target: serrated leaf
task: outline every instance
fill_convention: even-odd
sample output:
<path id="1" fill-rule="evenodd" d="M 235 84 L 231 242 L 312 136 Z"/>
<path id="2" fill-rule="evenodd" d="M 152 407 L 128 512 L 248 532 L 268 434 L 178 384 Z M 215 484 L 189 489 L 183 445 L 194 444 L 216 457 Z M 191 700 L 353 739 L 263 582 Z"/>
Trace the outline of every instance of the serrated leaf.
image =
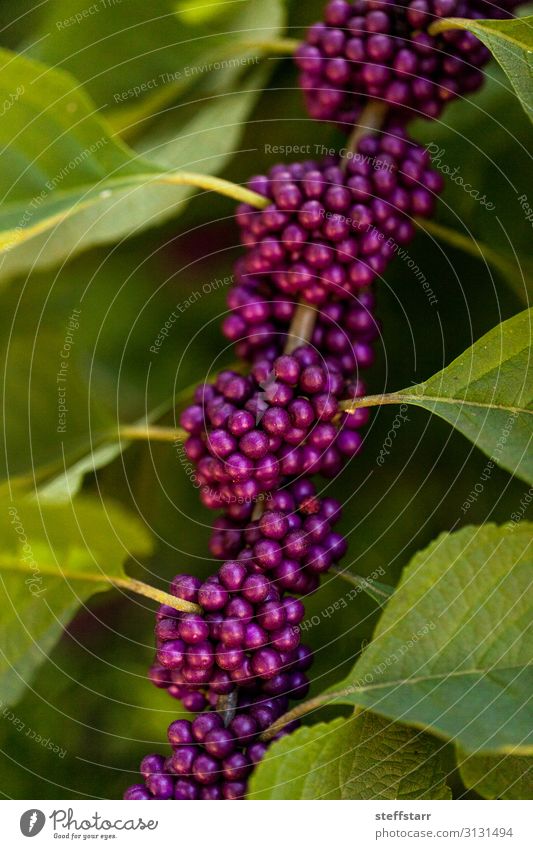
<path id="1" fill-rule="evenodd" d="M 332 571 L 341 578 L 364 592 L 377 603 L 380 607 L 384 607 L 392 595 L 394 594 L 395 588 L 391 586 L 377 581 L 372 578 L 365 578 L 355 574 L 348 570 L 344 570 L 341 568 L 336 568 Z"/>
<path id="2" fill-rule="evenodd" d="M 470 526 L 453 533 L 442 534 L 426 549 L 416 554 L 404 572 L 400 583 L 380 619 L 373 639 L 347 678 L 324 697 L 324 703 L 330 700 L 367 707 L 392 719 L 422 728 L 457 742 L 467 751 L 511 753 L 527 755 L 533 753 L 533 738 L 530 719 L 530 702 L 533 682 L 530 591 L 531 583 L 533 524 L 523 522 L 516 527 Z"/>
<path id="3" fill-rule="evenodd" d="M 456 18 L 445 19 L 437 24 L 435 30 L 466 29 L 473 33 L 486 45 L 507 75 L 527 115 L 533 121 L 533 16 L 521 18 L 514 18 L 507 20 L 475 20 Z"/>
<path id="4" fill-rule="evenodd" d="M 60 506 L 43 505 L 23 500 L 14 502 L 4 498 L 0 504 L 1 545 L 0 550 L 0 588 L 2 615 L 0 622 L 0 699 L 9 704 L 17 700 L 61 635 L 63 628 L 91 595 L 109 588 L 109 579 L 126 578 L 122 565 L 129 557 L 147 555 L 151 549 L 150 538 L 142 525 L 119 505 L 103 505 L 95 499 L 84 499 Z"/>
<path id="5" fill-rule="evenodd" d="M 431 736 L 388 721 L 370 712 L 366 711 L 348 720 L 340 719 L 300 729 L 274 743 L 252 776 L 249 791 L 249 799 L 289 799 L 293 800 L 316 799 L 445 799 L 451 797 L 439 753 L 439 744 Z"/>
<path id="6" fill-rule="evenodd" d="M 523 757 L 515 757 L 511 755 L 497 756 L 478 756 L 474 754 L 470 755 L 458 751 L 458 757 L 460 774 L 465 786 L 482 796 L 489 799 L 533 799 L 533 758 Z"/>
<path id="7" fill-rule="evenodd" d="M 531 484 L 533 480 L 533 454 L 530 449 L 533 432 L 533 371 L 531 367 L 533 332 L 533 310 L 529 309 L 495 327 L 448 366 L 425 382 L 383 397 L 384 403 L 406 403 L 422 407 L 446 420 L 488 455 L 492 464 L 497 464 Z"/>

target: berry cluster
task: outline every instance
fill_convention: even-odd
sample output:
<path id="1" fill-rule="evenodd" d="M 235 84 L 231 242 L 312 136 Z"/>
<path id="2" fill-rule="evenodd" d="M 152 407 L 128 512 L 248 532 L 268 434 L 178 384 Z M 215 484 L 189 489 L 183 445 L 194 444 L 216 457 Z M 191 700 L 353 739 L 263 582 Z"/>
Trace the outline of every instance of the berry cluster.
<path id="1" fill-rule="evenodd" d="M 214 575 L 204 582 L 190 575 L 177 575 L 170 588 L 175 597 L 198 606 L 196 613 L 184 613 L 165 605 L 158 610 L 156 627 L 157 655 L 149 677 L 197 717 L 191 721 L 178 719 L 168 728 L 172 756 L 148 755 L 140 765 L 144 783 L 132 786 L 125 794 L 126 799 L 237 799 L 245 797 L 247 776 L 267 751 L 260 735 L 285 713 L 291 700 L 306 697 L 312 652 L 300 643 L 304 606 L 301 598 L 317 590 L 321 577 L 346 553 L 346 541 L 334 529 L 341 507 L 333 498 L 320 498 L 309 476 L 319 474 L 332 479 L 361 448 L 360 428 L 367 423 L 368 411 L 342 412 L 341 401 L 366 393 L 358 372 L 373 363 L 373 344 L 379 332 L 373 315 L 375 300 L 370 287 L 399 249 L 413 239 L 415 218 L 431 216 L 443 182 L 431 166 L 427 152 L 410 139 L 402 126 L 413 110 L 434 118 L 448 99 L 478 87 L 487 51 L 465 31 L 430 35 L 430 23 L 443 16 L 484 17 L 509 16 L 519 0 L 501 0 L 498 10 L 487 0 L 331 0 L 326 7 L 324 23 L 313 25 L 297 56 L 311 112 L 317 118 L 352 123 L 369 97 L 389 104 L 383 132 L 363 135 L 346 158 L 280 165 L 250 180 L 249 187 L 269 202 L 263 209 L 241 204 L 236 214 L 246 252 L 237 263 L 223 331 L 251 372 L 222 371 L 214 382 L 198 387 L 193 404 L 182 413 L 181 424 L 188 434 L 184 450 L 193 467 L 204 506 L 218 511 L 210 543 L 210 553 L 222 563 Z M 291 732 L 293 725 L 287 725 L 278 735 Z"/>
<path id="2" fill-rule="evenodd" d="M 339 401 L 354 394 L 352 384 L 345 379 L 336 356 L 322 358 L 310 344 L 296 349 L 292 355 L 281 355 L 272 363 L 267 360 L 256 362 L 249 377 L 228 370 L 219 374 L 216 383 L 203 386 L 197 394 L 197 403 L 187 408 L 181 416 L 181 425 L 191 435 L 184 446 L 188 459 L 195 464 L 202 502 L 207 508 L 218 509 L 225 505 L 250 503 L 266 492 L 279 488 L 285 478 L 318 473 L 331 478 L 340 472 L 344 458 L 355 456 L 361 445 L 359 417 L 340 412 Z"/>
<path id="3" fill-rule="evenodd" d="M 307 679 L 300 676 L 300 662 L 305 662 L 306 654 L 299 652 L 300 632 L 297 626 L 302 621 L 305 611 L 301 600 L 289 597 L 282 600 L 278 591 L 271 587 L 268 579 L 263 574 L 248 574 L 240 592 L 230 593 L 214 579 L 201 586 L 204 599 L 203 614 L 184 614 L 178 619 L 165 615 L 160 620 L 156 630 L 159 646 L 157 659 L 163 668 L 170 671 L 172 682 L 189 689 L 205 687 L 209 695 L 226 695 L 238 687 L 260 688 L 263 681 L 272 682 L 262 690 L 271 694 L 286 693 L 307 688 Z M 240 563 L 225 563 L 227 574 L 242 572 Z"/>
<path id="4" fill-rule="evenodd" d="M 150 677 L 158 687 L 165 687 L 189 709 L 201 710 L 238 688 L 269 696 L 289 696 L 296 699 L 303 698 L 308 690 L 308 681 L 304 673 L 310 666 L 312 655 L 308 648 L 300 645 L 300 625 L 305 614 L 303 602 L 289 593 L 306 595 L 317 590 L 320 576 L 340 560 L 346 550 L 346 540 L 333 530 L 341 515 L 341 505 L 333 498 L 318 498 L 312 482 L 305 479 L 273 494 L 260 518 L 241 525 L 239 530 L 233 529 L 230 547 L 241 546 L 232 560 L 225 560 L 216 573 L 203 583 L 190 575 L 177 575 L 170 586 L 171 594 L 200 606 L 201 613 L 183 613 L 166 606 L 160 608 L 156 623 L 157 655 Z M 224 557 L 228 551 L 222 536 L 217 541 L 219 552 Z"/>
<path id="5" fill-rule="evenodd" d="M 156 624 L 157 656 L 149 674 L 153 683 L 181 701 L 186 709 L 199 714 L 192 723 L 179 719 L 169 727 L 169 738 L 175 752 L 171 759 L 152 754 L 143 760 L 140 771 L 146 782 L 127 789 L 126 799 L 239 799 L 245 794 L 247 774 L 263 755 L 267 747 L 256 738 L 286 711 L 290 701 L 306 697 L 310 685 L 305 673 L 312 664 L 312 650 L 300 644 L 300 624 L 306 612 L 302 601 L 287 593 L 309 594 L 318 588 L 319 577 L 341 558 L 346 550 L 346 540 L 332 529 L 341 517 L 341 505 L 333 498 L 318 498 L 314 485 L 305 478 L 273 494 L 259 519 L 221 520 L 214 535 L 218 556 L 225 557 L 229 550 L 239 549 L 233 560 L 225 560 L 216 574 L 203 583 L 192 575 L 176 575 L 169 588 L 175 597 L 199 605 L 201 613 L 184 613 L 163 604 L 158 611 Z M 237 712 L 225 728 L 221 715 L 215 711 L 220 699 L 233 693 L 237 695 Z M 294 725 L 287 726 L 274 739 L 292 730 Z M 232 527 L 228 538 L 228 521 Z"/>
<path id="6" fill-rule="evenodd" d="M 306 570 L 305 581 L 301 576 L 298 583 L 289 583 L 283 578 L 284 562 L 279 562 L 277 552 L 274 563 L 267 563 L 263 557 L 265 549 L 276 550 L 267 540 L 277 541 L 285 557 L 287 537 L 297 531 L 304 533 L 309 545 L 327 542 L 328 547 L 338 550 L 340 537 L 332 530 L 341 517 L 341 505 L 336 499 L 329 497 L 317 498 L 315 486 L 305 477 L 283 489 L 270 494 L 264 504 L 265 511 L 259 519 L 252 520 L 250 506 L 246 505 L 243 515 L 231 517 L 227 514 L 218 518 L 215 522 L 210 547 L 212 555 L 220 560 L 241 559 L 247 563 L 258 557 L 258 563 L 253 565 L 254 571 L 269 571 L 269 576 L 276 580 L 282 589 L 305 595 L 315 589 L 308 584 L 313 570 Z M 309 548 L 302 553 L 307 557 L 309 553 Z M 293 543 L 294 537 L 290 536 L 288 542 Z M 233 504 L 227 512 L 233 511 Z M 275 571 L 270 574 L 271 567 Z"/>
<path id="7" fill-rule="evenodd" d="M 352 298 L 381 275 L 399 247 L 409 243 L 415 234 L 414 218 L 432 216 L 436 197 L 443 187 L 442 175 L 431 169 L 430 157 L 425 149 L 413 142 L 401 128 L 390 127 L 382 136 L 365 135 L 359 142 L 355 151 L 343 161 L 330 160 L 274 166 L 267 176 L 256 176 L 249 181 L 249 188 L 270 200 L 266 209 L 259 211 L 244 203 L 238 208 L 237 219 L 247 251 L 240 268 L 241 276 L 266 278 L 273 290 L 321 307 L 333 300 Z"/>
<path id="8" fill-rule="evenodd" d="M 285 342 L 297 307 L 297 301 L 277 293 L 273 294 L 270 281 L 259 276 L 246 275 L 240 261 L 235 268 L 235 284 L 228 296 L 229 314 L 223 322 L 222 330 L 226 338 L 234 343 L 237 356 L 249 362 L 275 360 Z M 362 289 L 347 302 L 331 301 L 316 309 L 314 316 L 315 327 L 310 341 L 315 350 L 322 351 L 326 357 L 334 356 L 343 374 L 354 381 L 360 369 L 368 368 L 374 361 L 373 343 L 379 334 L 379 329 L 373 314 L 375 306 L 375 297 L 371 289 Z"/>
<path id="9" fill-rule="evenodd" d="M 396 119 L 405 121 L 413 117 L 437 118 L 448 101 L 477 90 L 483 82 L 482 68 L 490 58 L 490 52 L 473 34 L 462 30 L 446 30 L 436 35 L 431 34 L 431 25 L 440 19 L 450 16 L 469 19 L 511 17 L 515 8 L 526 0 L 500 0 L 496 3 L 480 0 L 332 0 L 325 6 L 324 21 L 311 26 L 296 58 L 308 110 L 313 118 L 347 124 L 354 124 L 370 98 L 392 105 Z"/>
<path id="10" fill-rule="evenodd" d="M 187 720 L 176 720 L 168 727 L 168 737 L 173 753 L 166 758 L 157 754 L 147 755 L 141 762 L 140 771 L 145 783 L 132 785 L 123 796 L 129 800 L 223 800 L 238 800 L 244 797 L 246 790 L 246 780 L 252 769 L 262 758 L 268 746 L 258 739 L 261 732 L 278 719 L 287 708 L 288 702 L 287 698 L 249 698 L 243 700 L 235 715 L 226 726 L 223 716 L 215 711 L 201 713 L 192 722 Z M 295 723 L 278 734 L 276 738 L 294 729 Z"/>

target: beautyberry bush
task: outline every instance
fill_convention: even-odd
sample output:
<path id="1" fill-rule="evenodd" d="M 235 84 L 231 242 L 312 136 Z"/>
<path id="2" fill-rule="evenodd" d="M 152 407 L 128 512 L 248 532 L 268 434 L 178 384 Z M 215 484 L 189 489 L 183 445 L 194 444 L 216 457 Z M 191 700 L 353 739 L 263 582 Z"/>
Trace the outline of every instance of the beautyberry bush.
<path id="1" fill-rule="evenodd" d="M 311 3 L 172 4 L 158 0 L 143 10 L 111 5 L 92 17 L 50 0 L 51 17 L 29 14 L 22 37 L 13 19 L 4 28 L 0 178 L 4 191 L 0 246 L 5 348 L 5 443 L 2 655 L 0 697 L 12 727 L 42 741 L 37 754 L 7 740 L 9 762 L 17 765 L 13 792 L 32 796 L 25 769 L 80 797 L 119 796 L 130 802 L 158 800 L 514 798 L 526 797 L 530 726 L 524 678 L 532 656 L 526 634 L 532 468 L 531 312 L 527 308 L 533 193 L 524 186 L 533 91 L 529 69 L 533 26 L 520 0 L 315 0 Z M 19 716 L 42 704 L 44 736 Z M 112 587 L 125 598 L 89 601 L 94 593 Z M 81 713 L 65 691 L 82 681 Z M 52 718 L 58 693 L 64 701 L 61 726 Z M 42 765 L 45 751 L 66 762 Z"/>

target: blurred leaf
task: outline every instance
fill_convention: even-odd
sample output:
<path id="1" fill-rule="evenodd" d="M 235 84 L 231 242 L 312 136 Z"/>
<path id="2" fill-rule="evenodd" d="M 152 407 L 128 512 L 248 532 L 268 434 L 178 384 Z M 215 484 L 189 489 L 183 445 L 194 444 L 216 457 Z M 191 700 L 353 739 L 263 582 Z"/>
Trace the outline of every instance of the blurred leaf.
<path id="1" fill-rule="evenodd" d="M 466 787 L 473 790 L 481 796 L 490 799 L 533 799 L 533 758 L 521 757 L 515 757 L 511 755 L 500 756 L 478 756 L 474 754 L 470 755 L 458 751 L 458 758 L 461 777 Z"/>
<path id="2" fill-rule="evenodd" d="M 142 0 L 123 0 L 119 3 L 97 4 L 95 13 L 90 14 L 86 0 L 56 0 L 45 5 L 39 29 L 33 36 L 27 50 L 31 57 L 59 69 L 72 73 L 86 88 L 99 107 L 113 107 L 128 89 L 149 84 L 153 78 L 162 85 L 160 77 L 180 70 L 180 56 L 185 62 L 192 61 L 202 49 L 202 33 L 195 29 L 189 33 L 179 25 L 174 12 L 172 0 L 153 0 L 148 4 Z"/>
<path id="3" fill-rule="evenodd" d="M 475 20 L 456 18 L 448 18 L 436 23 L 431 29 L 436 32 L 454 29 L 466 29 L 473 33 L 486 45 L 508 76 L 527 115 L 533 122 L 533 16 L 521 18 L 514 18 L 507 20 Z"/>
<path id="4" fill-rule="evenodd" d="M 533 337 L 532 332 L 533 309 L 529 309 L 517 315 L 490 331 L 450 365 L 425 382 L 385 396 L 376 396 L 376 403 L 405 403 L 422 407 L 446 420 L 488 455 L 491 463 L 496 463 L 529 483 L 533 483 L 533 456 L 530 446 L 533 430 L 533 371 L 531 367 Z"/>
<path id="5" fill-rule="evenodd" d="M 484 244 L 515 261 L 517 278 L 521 278 L 521 269 L 527 269 L 530 255 L 531 227 L 520 201 L 523 194 L 530 197 L 533 190 L 533 175 L 530 162 L 531 125 L 500 67 L 494 62 L 486 68 L 486 83 L 476 95 L 448 104 L 445 121 L 417 121 L 413 131 L 416 139 L 427 146 L 438 166 L 447 177 L 443 200 L 439 207 L 439 221 L 469 236 L 480 235 Z M 464 279 L 465 289 L 470 289 L 473 283 Z M 488 280 L 487 296 L 493 287 Z"/>
<path id="6" fill-rule="evenodd" d="M 3 615 L 0 624 L 0 698 L 7 703 L 13 703 L 29 684 L 38 666 L 44 661 L 62 633 L 63 628 L 91 595 L 110 588 L 105 577 L 124 578 L 123 564 L 130 556 L 150 554 L 151 542 L 143 526 L 134 518 L 118 506 L 103 505 L 95 499 L 85 499 L 63 506 L 48 506 L 26 501 L 14 502 L 4 498 L 1 508 L 2 540 L 0 551 L 1 594 Z"/>
<path id="7" fill-rule="evenodd" d="M 61 468 L 83 456 L 91 444 L 99 444 L 114 425 L 114 417 L 102 398 L 96 399 L 90 392 L 86 375 L 80 369 L 79 360 L 69 355 L 75 343 L 69 343 L 68 356 L 62 356 L 70 319 L 66 319 L 64 339 L 44 329 L 33 339 L 21 331 L 5 337 L 2 353 L 5 365 L 5 374 L 2 388 L 5 412 L 3 437 L 5 448 L 0 466 L 0 478 L 40 475 L 38 470 Z M 76 337 L 73 329 L 71 338 Z"/>
<path id="8" fill-rule="evenodd" d="M 341 719 L 308 727 L 304 727 L 272 744 L 266 755 L 252 775 L 248 796 L 253 799 L 288 799 L 292 800 L 317 799 L 357 800 L 368 799 L 447 799 L 451 796 L 440 759 L 438 742 L 430 736 L 387 721 L 370 712 L 365 711 L 347 720 Z"/>
<path id="9" fill-rule="evenodd" d="M 426 549 L 417 554 L 404 571 L 401 581 L 380 619 L 373 639 L 345 681 L 332 688 L 334 692 L 323 699 L 363 706 L 398 721 L 431 731 L 439 736 L 455 740 L 467 751 L 532 754 L 533 744 L 528 704 L 533 678 L 531 671 L 532 644 L 526 629 L 531 619 L 528 598 L 531 577 L 533 524 L 523 522 L 513 529 L 491 525 L 466 527 L 454 533 L 443 533 Z"/>
<path id="10" fill-rule="evenodd" d="M 202 173 L 207 164 L 210 173 L 219 173 L 234 154 L 243 131 L 243 125 L 253 106 L 259 97 L 271 71 L 270 67 L 263 67 L 248 78 L 242 90 L 227 93 L 203 105 L 187 123 L 176 125 L 176 114 L 171 109 L 164 121 L 142 137 L 137 148 L 146 160 L 156 165 L 174 170 L 189 168 Z"/>
<path id="11" fill-rule="evenodd" d="M 87 0 L 55 0 L 45 6 L 39 30 L 32 36 L 28 51 L 30 56 L 53 67 L 70 72 L 83 84 L 100 109 L 125 106 L 173 83 L 184 83 L 186 89 L 198 79 L 198 70 L 215 50 L 246 37 L 246 31 L 251 30 L 251 39 L 255 38 L 253 15 L 259 15 L 259 25 L 265 27 L 265 38 L 269 37 L 280 23 L 281 2 L 269 2 L 270 20 L 266 19 L 267 4 L 262 3 L 264 11 L 260 12 L 261 0 L 242 0 L 223 4 L 215 21 L 207 19 L 177 16 L 175 0 L 130 0 L 98 6 L 95 13 L 89 14 Z M 204 7 L 217 9 L 215 5 L 207 3 Z"/>
<path id="12" fill-rule="evenodd" d="M 199 42 L 192 42 L 197 50 L 200 45 L 202 50 L 194 65 L 185 67 L 182 73 L 173 76 L 166 82 L 147 92 L 145 96 L 115 107 L 106 116 L 114 129 L 124 138 L 130 139 L 144 133 L 154 119 L 161 119 L 166 124 L 172 123 L 167 132 L 173 129 L 175 135 L 184 122 L 181 118 L 181 111 L 176 109 L 168 111 L 167 107 L 178 101 L 179 107 L 187 107 L 183 102 L 183 95 L 200 82 L 207 79 L 202 91 L 190 95 L 191 105 L 194 109 L 193 119 L 200 120 L 199 107 L 204 111 L 209 108 L 209 102 L 202 99 L 209 94 L 227 94 L 235 88 L 247 100 L 249 110 L 253 106 L 252 87 L 245 83 L 238 85 L 238 80 L 248 68 L 256 66 L 269 51 L 260 47 L 279 36 L 283 29 L 285 14 L 282 3 L 278 0 L 265 4 L 263 0 L 247 0 L 236 7 L 231 6 L 231 19 L 226 23 L 220 21 L 220 33 L 209 29 L 209 37 Z M 202 5 L 195 10 L 209 15 L 215 11 L 218 15 L 221 10 L 214 4 Z M 261 82 L 256 85 L 259 90 L 273 69 L 273 63 L 267 63 Z M 228 17 L 228 3 L 222 3 L 222 10 Z M 218 135 L 215 147 L 221 143 Z"/>
<path id="13" fill-rule="evenodd" d="M 111 138 L 109 126 L 94 116 L 94 108 L 72 78 L 6 51 L 0 51 L 4 66 L 0 82 L 0 93 L 22 91 L 4 118 L 0 130 L 0 142 L 4 145 L 0 160 L 0 187 L 4 193 L 4 202 L 0 210 L 0 276 L 4 277 L 38 266 L 49 266 L 92 245 L 114 241 L 148 227 L 184 209 L 184 201 L 194 190 L 189 180 L 138 158 L 121 143 Z M 235 133 L 219 134 L 217 148 L 213 150 L 211 137 L 197 139 L 195 148 L 196 170 L 203 175 L 212 174 L 225 160 L 220 154 L 231 151 Z M 231 109 L 236 107 L 237 125 L 243 118 L 241 98 L 236 98 L 227 108 L 226 117 L 231 124 Z M 43 151 L 42 136 L 54 139 Z M 171 157 L 183 162 L 177 152 Z"/>
<path id="14" fill-rule="evenodd" d="M 219 315 L 227 287 L 213 287 L 213 292 L 195 300 L 195 305 L 181 315 L 178 308 L 194 291 L 204 294 L 201 286 L 219 278 L 219 258 L 191 265 L 188 254 L 178 252 L 187 237 L 173 239 L 171 256 L 164 244 L 155 250 L 145 237 L 116 248 L 86 253 L 57 271 L 33 273 L 23 286 L 9 286 L 0 291 L 0 355 L 3 361 L 4 454 L 0 469 L 0 481 L 10 475 L 11 485 L 26 491 L 38 489 L 40 498 L 68 500 L 79 490 L 83 477 L 109 464 L 130 446 L 130 437 L 124 434 L 123 427 L 150 425 L 172 411 L 166 425 L 176 428 L 176 414 L 191 397 L 196 384 L 206 377 L 221 345 L 218 334 L 203 335 L 190 358 L 182 355 L 191 345 L 191 338 Z M 161 349 L 150 350 L 173 309 L 178 317 Z M 168 458 L 174 456 L 171 444 L 164 447 Z M 61 356 L 67 341 L 68 360 Z"/>
<path id="15" fill-rule="evenodd" d="M 63 462 L 64 470 L 58 462 L 56 467 L 49 470 L 44 470 L 42 475 L 36 469 L 39 502 L 59 503 L 68 502 L 81 490 L 85 476 L 107 466 L 131 446 L 131 440 L 120 437 L 120 429 L 113 430 L 116 439 L 102 437 L 102 445 L 91 445 L 88 439 L 86 449 L 87 453 L 79 459 L 73 459 L 68 463 Z M 156 419 L 172 405 L 170 401 L 169 404 L 159 408 L 138 422 L 139 425 L 146 425 L 151 421 Z"/>
<path id="16" fill-rule="evenodd" d="M 370 578 L 365 578 L 355 574 L 348 569 L 344 569 L 341 567 L 334 567 L 332 570 L 337 576 L 364 592 L 377 603 L 380 607 L 384 607 L 392 595 L 394 594 L 395 588 Z"/>
<path id="17" fill-rule="evenodd" d="M 511 256 L 505 255 L 474 238 L 432 220 L 417 222 L 419 227 L 428 234 L 445 243 L 487 263 L 500 273 L 503 278 L 523 303 L 529 301 L 529 293 L 533 293 L 532 285 L 533 277 L 533 266 L 528 258 L 519 262 Z"/>
<path id="18" fill-rule="evenodd" d="M 213 0 L 213 2 L 207 3 L 203 0 L 178 0 L 176 4 L 176 12 L 179 18 L 188 23 L 194 23 L 206 21 L 213 21 L 220 17 L 227 9 L 227 0 Z"/>

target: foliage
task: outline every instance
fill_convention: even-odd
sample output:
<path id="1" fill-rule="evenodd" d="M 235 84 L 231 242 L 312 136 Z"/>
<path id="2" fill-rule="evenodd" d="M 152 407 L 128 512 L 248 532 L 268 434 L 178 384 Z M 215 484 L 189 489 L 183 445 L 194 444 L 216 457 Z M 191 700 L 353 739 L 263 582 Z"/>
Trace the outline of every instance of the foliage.
<path id="1" fill-rule="evenodd" d="M 119 796 L 135 756 L 161 743 L 162 731 L 177 711 L 144 677 L 153 651 L 153 603 L 103 589 L 128 574 L 161 588 L 181 568 L 203 577 L 214 570 L 205 546 L 209 521 L 177 451 L 178 414 L 194 383 L 233 361 L 218 329 L 237 251 L 232 201 L 209 192 L 215 174 L 240 186 L 281 159 L 314 158 L 346 143 L 338 129 L 306 118 L 287 44 L 271 53 L 267 44 L 286 35 L 298 39 L 309 22 L 320 17 L 323 1 L 213 4 L 133 1 L 84 17 L 84 1 L 49 0 L 14 15 L 12 3 L 1 2 L 0 288 L 4 426 L 0 497 L 2 502 L 0 736 L 13 797 L 50 797 Z M 367 395 L 396 397 L 374 410 L 362 451 L 328 490 L 344 501 L 343 529 L 351 544 L 343 569 L 372 580 L 366 593 L 331 574 L 308 605 L 306 639 L 317 653 L 311 697 L 357 707 L 355 715 L 321 721 L 314 714 L 298 732 L 275 743 L 251 782 L 251 798 L 446 798 L 468 792 L 488 798 L 528 798 L 531 747 L 525 704 L 532 649 L 524 637 L 530 540 L 531 466 L 531 312 L 528 305 L 533 192 L 528 180 L 531 103 L 531 21 L 467 23 L 493 51 L 504 72 L 492 64 L 484 91 L 452 105 L 439 122 L 419 122 L 412 128 L 447 180 L 434 227 L 423 227 L 406 257 L 396 257 L 377 290 L 381 335 Z M 32 728 L 58 745 L 60 754 L 37 744 L 25 732 Z M 147 425 L 165 428 L 165 442 L 142 438 Z M 458 772 L 452 774 L 444 740 L 452 742 Z M 429 623 L 435 624 L 405 652 L 401 647 Z M 384 665 L 375 684 L 352 687 Z M 206 179 L 204 183 L 179 177 L 184 170 Z M 398 403 L 407 405 L 398 428 Z"/>

